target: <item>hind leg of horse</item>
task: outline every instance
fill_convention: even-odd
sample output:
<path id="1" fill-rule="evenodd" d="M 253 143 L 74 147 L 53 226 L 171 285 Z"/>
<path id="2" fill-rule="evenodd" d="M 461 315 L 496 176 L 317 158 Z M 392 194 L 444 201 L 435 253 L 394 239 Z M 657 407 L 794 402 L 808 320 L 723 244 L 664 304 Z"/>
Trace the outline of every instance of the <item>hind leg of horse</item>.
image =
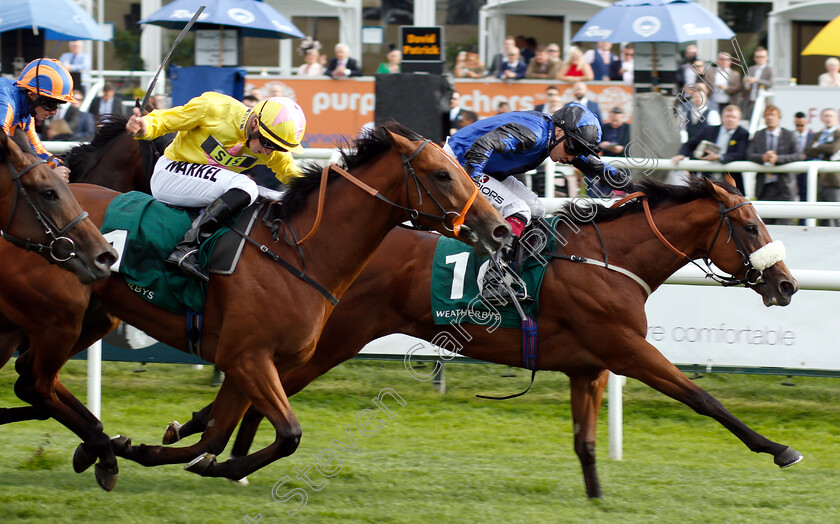
<path id="1" fill-rule="evenodd" d="M 574 427 L 574 449 L 579 458 L 582 468 L 587 496 L 591 498 L 601 497 L 601 490 L 596 468 L 595 445 L 598 414 L 600 409 L 603 393 L 607 383 L 609 374 L 606 369 L 596 373 L 570 376 L 571 386 L 571 404 Z"/>
<path id="2" fill-rule="evenodd" d="M 773 455 L 775 463 L 781 467 L 791 466 L 802 459 L 802 455 L 792 448 L 772 441 L 750 428 L 727 410 L 717 399 L 690 380 L 672 364 L 653 346 L 640 336 L 628 351 L 622 352 L 621 361 L 615 365 L 607 364 L 614 373 L 638 379 L 647 385 L 689 406 L 698 413 L 715 419 L 742 441 L 752 451 L 758 453 L 767 453 Z"/>

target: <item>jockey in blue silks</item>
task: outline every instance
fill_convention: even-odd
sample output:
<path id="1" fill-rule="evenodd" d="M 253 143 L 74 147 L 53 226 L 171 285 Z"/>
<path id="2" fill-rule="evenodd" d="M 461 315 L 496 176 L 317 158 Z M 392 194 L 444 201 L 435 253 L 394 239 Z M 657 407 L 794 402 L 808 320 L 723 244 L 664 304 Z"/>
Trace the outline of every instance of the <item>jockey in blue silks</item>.
<path id="1" fill-rule="evenodd" d="M 508 112 L 481 120 L 459 130 L 450 137 L 444 149 L 455 157 L 477 184 L 482 192 L 500 212 L 511 225 L 514 234 L 517 239 L 531 219 L 543 216 L 544 207 L 535 194 L 513 176 L 537 168 L 549 157 L 556 162 L 573 165 L 587 176 L 611 188 L 628 192 L 633 189 L 629 174 L 602 162 L 598 156 L 601 128 L 597 117 L 584 106 L 573 101 L 550 116 L 533 111 Z M 498 295 L 500 290 L 492 285 L 490 271 L 485 281 L 482 296 Z M 512 245 L 500 251 L 501 262 L 508 264 L 512 252 Z"/>

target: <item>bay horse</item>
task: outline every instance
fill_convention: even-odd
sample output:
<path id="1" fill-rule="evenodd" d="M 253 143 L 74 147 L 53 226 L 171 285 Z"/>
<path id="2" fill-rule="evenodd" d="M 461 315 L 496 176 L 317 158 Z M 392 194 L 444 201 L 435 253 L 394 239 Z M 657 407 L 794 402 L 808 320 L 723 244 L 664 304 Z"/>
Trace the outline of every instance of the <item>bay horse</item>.
<path id="1" fill-rule="evenodd" d="M 609 371 L 636 379 L 694 409 L 697 413 L 714 418 L 755 452 L 770 453 L 779 467 L 788 467 L 803 458 L 796 450 L 769 440 L 748 427 L 723 407 L 712 395 L 692 382 L 646 340 L 647 324 L 644 307 L 648 294 L 640 284 L 621 273 L 560 258 L 550 259 L 539 297 L 537 370 L 563 371 L 570 379 L 575 451 L 582 466 L 586 495 L 599 498 L 602 493 L 595 465 L 596 422 Z M 556 234 L 567 242 L 561 253 L 603 261 L 607 254 L 610 264 L 629 270 L 654 291 L 689 259 L 708 258 L 719 268 L 739 279 L 761 296 L 765 305 L 787 305 L 799 286 L 781 260 L 763 270 L 758 280 L 748 256 L 772 241 L 768 232 L 751 204 L 730 184 L 697 179 L 688 187 L 669 186 L 649 180 L 637 184 L 649 202 L 652 218 L 649 222 L 640 201 L 617 208 L 594 207 L 594 213 L 565 213 Z M 427 233 L 397 230 L 390 233 L 327 322 L 311 360 L 280 377 L 288 395 L 293 395 L 333 367 L 355 356 L 368 342 L 390 334 L 401 333 L 428 340 L 446 331 L 463 344 L 457 352 L 469 358 L 523 368 L 520 330 L 499 328 L 491 333 L 486 327 L 463 323 L 456 334 L 454 327 L 434 324 L 430 303 L 432 262 L 438 237 Z M 253 406 L 243 420 L 230 456 L 246 455 L 262 416 Z M 174 421 L 166 430 L 164 444 L 204 430 L 212 404 L 197 413 L 183 426 Z M 667 246 L 670 242 L 688 257 L 681 256 Z M 654 233 L 653 224 L 662 232 L 663 240 Z"/>
<path id="2" fill-rule="evenodd" d="M 87 284 L 110 276 L 110 266 L 116 261 L 116 252 L 104 238 L 77 201 L 67 184 L 59 178 L 45 162 L 34 155 L 22 130 L 16 129 L 14 138 L 0 132 L 0 199 L 0 235 L 5 241 L 4 246 L 11 245 L 38 253 L 42 257 L 75 275 L 82 283 Z M 26 258 L 18 249 L 9 250 L 11 260 L 3 266 L 8 273 L 17 274 L 26 272 L 26 265 L 18 263 Z M 22 283 L 4 278 L 2 285 L 22 291 L 13 301 L 24 302 L 30 294 Z"/>
<path id="3" fill-rule="evenodd" d="M 67 389 L 56 385 L 59 406 L 47 403 L 38 365 L 47 359 L 60 369 L 66 360 L 111 329 L 114 315 L 174 347 L 187 351 L 185 316 L 153 306 L 131 290 L 119 274 L 91 286 L 72 286 L 65 277 L 62 285 L 74 291 L 73 298 L 53 291 L 62 274 L 52 271 L 48 286 L 32 285 L 53 309 L 72 312 L 50 327 L 66 334 L 53 348 L 36 347 L 30 340 L 36 333 L 24 327 L 31 346 L 15 361 L 19 377 L 15 392 L 34 407 L 30 410 L 7 411 L 0 418 L 2 422 L 54 416 L 84 440 L 74 456 L 74 470 L 83 471 L 97 459 L 95 474 L 102 488 L 113 489 L 118 472 L 115 454 L 148 466 L 189 462 L 188 470 L 207 475 L 238 479 L 296 450 L 302 432 L 278 376 L 302 364 L 311 356 L 324 323 L 334 308 L 334 299 L 342 296 L 389 230 L 409 218 L 444 235 L 457 238 L 485 253 L 497 250 L 511 229 L 487 200 L 477 197 L 477 188 L 460 166 L 437 146 L 396 123 L 389 123 L 356 139 L 354 152 L 343 151 L 347 172 L 337 166 L 307 166 L 303 176 L 293 182 L 270 224 L 257 226 L 250 235 L 257 247 L 248 243 L 234 275 L 212 275 L 205 304 L 201 356 L 225 372 L 227 381 L 218 393 L 211 416 L 212 427 L 196 445 L 178 449 L 132 444 L 126 437 L 110 442 L 100 423 Z M 219 463 L 211 455 L 222 451 L 245 410 L 253 402 L 277 429 L 274 443 L 250 455 Z M 98 224 L 117 192 L 85 184 L 76 184 L 75 194 Z M 323 293 L 277 265 L 267 251 L 304 267 L 307 276 L 323 288 Z M 309 230 L 311 239 L 298 245 L 277 240 L 270 226 L 280 226 L 283 240 Z M 20 333 L 9 326 L 3 342 L 23 343 Z M 0 299 L 0 311 L 7 319 L 27 313 L 4 307 Z M 86 311 L 86 297 L 95 299 Z"/>

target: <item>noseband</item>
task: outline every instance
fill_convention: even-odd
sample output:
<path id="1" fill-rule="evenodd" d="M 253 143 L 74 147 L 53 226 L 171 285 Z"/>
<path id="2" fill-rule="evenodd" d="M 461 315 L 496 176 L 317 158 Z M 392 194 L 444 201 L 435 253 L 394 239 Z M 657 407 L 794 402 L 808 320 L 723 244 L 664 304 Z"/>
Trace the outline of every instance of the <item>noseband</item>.
<path id="1" fill-rule="evenodd" d="M 18 173 L 11 161 L 6 161 L 15 185 L 15 196 L 10 215 L 5 228 L 0 229 L 0 236 L 14 245 L 29 251 L 40 253 L 48 253 L 51 259 L 56 262 L 65 262 L 77 256 L 75 242 L 65 235 L 80 222 L 89 216 L 85 210 L 64 227 L 60 229 L 47 215 L 43 213 L 31 198 L 21 182 L 21 178 L 34 167 L 47 162 L 42 159 L 30 165 Z M 34 242 L 30 239 L 22 239 L 11 235 L 8 231 L 11 226 L 16 211 L 19 193 L 24 198 L 31 208 L 47 237 L 51 240 L 49 244 L 45 244 Z M 58 255 L 65 252 L 69 254 L 65 256 Z M 67 249 L 58 249 L 63 246 Z"/>
<path id="2" fill-rule="evenodd" d="M 715 281 L 726 287 L 741 285 L 754 285 L 760 283 L 764 271 L 755 267 L 744 243 L 737 233 L 729 216 L 730 212 L 747 204 L 752 205 L 750 201 L 746 200 L 731 207 L 727 208 L 718 200 L 720 220 L 715 234 L 702 259 L 706 267 L 704 268 L 693 259 L 672 245 L 658 229 L 653 220 L 647 196 L 642 192 L 637 192 L 626 196 L 614 205 L 618 206 L 634 198 L 640 198 L 650 227 L 659 240 L 671 251 L 682 258 L 693 264 L 705 273 L 706 277 Z M 740 278 L 730 275 L 723 275 L 713 272 L 711 258 L 711 252 L 724 224 L 726 224 L 729 234 L 726 243 L 731 240 L 735 243 L 736 251 L 740 256 L 745 269 L 745 275 Z"/>
<path id="3" fill-rule="evenodd" d="M 422 205 L 422 198 L 421 187 L 442 213 L 441 215 L 435 215 L 423 212 L 415 208 L 403 206 L 392 201 L 333 162 L 323 168 L 319 193 L 318 206 L 315 223 L 308 234 L 296 242 L 297 246 L 303 244 L 312 236 L 319 226 L 321 220 L 329 171 L 335 172 L 373 196 L 392 206 L 407 212 L 412 225 L 420 230 L 419 218 L 442 223 L 445 228 L 458 236 L 465 217 L 475 200 L 478 193 L 478 186 L 474 184 L 473 192 L 460 213 L 453 211 L 446 211 L 419 178 L 410 162 L 432 141 L 426 139 L 418 148 L 409 155 L 401 153 L 402 164 L 404 169 L 404 173 L 406 193 L 406 203 L 410 206 L 410 186 L 413 179 L 417 194 L 418 206 Z M 451 228 L 447 223 L 447 219 L 453 215 Z M 467 176 L 465 171 L 463 176 Z"/>

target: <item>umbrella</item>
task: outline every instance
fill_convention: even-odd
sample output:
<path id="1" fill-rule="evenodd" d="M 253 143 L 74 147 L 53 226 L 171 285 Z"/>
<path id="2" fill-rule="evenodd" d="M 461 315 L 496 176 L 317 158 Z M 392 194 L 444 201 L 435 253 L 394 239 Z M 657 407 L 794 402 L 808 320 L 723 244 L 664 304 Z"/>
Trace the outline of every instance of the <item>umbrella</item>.
<path id="1" fill-rule="evenodd" d="M 0 32 L 19 29 L 38 28 L 47 30 L 46 36 L 51 39 L 64 40 L 109 40 L 96 21 L 81 7 L 70 0 L 1 0 L 0 5 Z"/>
<path id="2" fill-rule="evenodd" d="M 735 35 L 721 19 L 702 6 L 689 0 L 622 0 L 599 11 L 578 32 L 571 41 L 608 41 L 613 43 L 628 42 L 682 42 L 709 39 L 731 39 Z"/>
<path id="3" fill-rule="evenodd" d="M 170 29 L 182 29 L 201 5 L 207 6 L 198 19 L 198 23 L 227 26 L 239 28 L 240 36 L 272 38 L 303 38 L 304 36 L 289 20 L 269 5 L 259 0 L 176 0 L 141 20 L 140 23 L 157 25 Z"/>
<path id="4" fill-rule="evenodd" d="M 840 17 L 837 17 L 826 25 L 809 43 L 801 53 L 801 55 L 822 55 L 835 56 L 840 54 Z"/>

